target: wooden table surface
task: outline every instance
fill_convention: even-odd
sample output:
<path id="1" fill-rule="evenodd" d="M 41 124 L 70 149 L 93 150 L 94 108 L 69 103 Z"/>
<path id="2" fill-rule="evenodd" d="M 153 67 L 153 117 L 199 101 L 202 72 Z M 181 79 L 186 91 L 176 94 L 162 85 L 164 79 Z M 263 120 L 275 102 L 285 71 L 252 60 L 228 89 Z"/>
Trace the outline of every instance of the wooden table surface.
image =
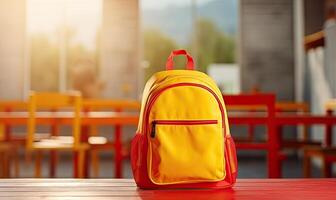
<path id="1" fill-rule="evenodd" d="M 270 199 L 303 199 L 307 200 L 314 199 L 336 199 L 336 179 L 238 179 L 237 183 L 232 189 L 200 190 L 144 190 L 138 189 L 132 179 L 0 179 L 0 199 L 92 199 L 96 200 L 105 199 L 153 199 L 157 200 L 164 199 L 177 199 L 190 200 L 202 199 L 207 200 L 216 199 L 220 200 L 233 199 L 247 199 L 251 200 Z"/>

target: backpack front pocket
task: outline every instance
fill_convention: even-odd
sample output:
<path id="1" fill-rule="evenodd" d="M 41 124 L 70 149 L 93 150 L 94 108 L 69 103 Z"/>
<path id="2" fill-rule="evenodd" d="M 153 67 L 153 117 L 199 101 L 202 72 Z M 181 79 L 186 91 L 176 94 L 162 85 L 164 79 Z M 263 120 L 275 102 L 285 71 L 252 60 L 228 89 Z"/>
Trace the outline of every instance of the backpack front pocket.
<path id="1" fill-rule="evenodd" d="M 208 182 L 223 180 L 225 176 L 224 163 L 223 133 L 221 127 L 217 120 L 153 120 L 150 132 L 149 142 L 148 165 L 148 174 L 153 183 L 161 185 L 168 184 Z"/>

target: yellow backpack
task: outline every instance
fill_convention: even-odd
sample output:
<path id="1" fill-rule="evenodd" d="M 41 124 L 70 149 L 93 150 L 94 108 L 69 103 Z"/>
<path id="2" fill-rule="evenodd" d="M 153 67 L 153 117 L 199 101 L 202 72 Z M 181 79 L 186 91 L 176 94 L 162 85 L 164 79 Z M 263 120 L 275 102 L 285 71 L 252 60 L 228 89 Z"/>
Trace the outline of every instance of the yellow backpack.
<path id="1" fill-rule="evenodd" d="M 167 61 L 166 70 L 153 75 L 144 88 L 140 117 L 137 132 L 132 141 L 131 150 L 131 160 L 133 175 L 138 186 L 142 188 L 223 188 L 232 186 L 235 182 L 237 173 L 237 164 L 235 146 L 231 137 L 224 103 L 221 92 L 212 79 L 202 72 L 193 71 L 194 65 L 192 57 L 184 50 L 178 50 L 172 52 Z M 185 55 L 187 59 L 187 70 L 173 70 L 173 57 L 177 55 Z"/>

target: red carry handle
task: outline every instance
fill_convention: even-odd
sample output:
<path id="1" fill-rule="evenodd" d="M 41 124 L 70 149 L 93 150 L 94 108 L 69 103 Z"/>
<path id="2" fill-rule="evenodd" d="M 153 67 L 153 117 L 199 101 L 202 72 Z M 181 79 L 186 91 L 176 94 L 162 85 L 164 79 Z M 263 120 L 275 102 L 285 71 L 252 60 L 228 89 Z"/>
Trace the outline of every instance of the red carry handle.
<path id="1" fill-rule="evenodd" d="M 185 55 L 187 59 L 187 62 L 186 69 L 190 70 L 194 70 L 194 62 L 192 56 L 188 54 L 186 50 L 174 50 L 176 51 L 172 51 L 172 52 L 168 58 L 166 64 L 166 70 L 173 70 L 174 68 L 174 62 L 173 58 L 178 55 Z"/>

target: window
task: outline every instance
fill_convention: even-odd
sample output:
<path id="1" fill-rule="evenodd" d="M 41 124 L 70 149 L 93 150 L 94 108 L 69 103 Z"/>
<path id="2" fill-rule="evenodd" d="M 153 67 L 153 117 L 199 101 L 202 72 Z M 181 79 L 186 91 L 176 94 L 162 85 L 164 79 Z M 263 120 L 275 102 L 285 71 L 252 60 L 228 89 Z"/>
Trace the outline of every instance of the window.
<path id="1" fill-rule="evenodd" d="M 102 1 L 96 0 L 27 0 L 27 24 L 29 39 L 30 77 L 30 89 L 38 91 L 62 91 L 71 89 L 74 81 L 73 78 L 74 71 L 79 68 L 96 72 L 98 69 L 98 55 L 99 33 L 101 20 L 102 6 Z"/>
<path id="2" fill-rule="evenodd" d="M 144 61 L 145 79 L 148 79 L 153 73 L 164 69 L 165 59 L 173 49 L 187 49 L 192 55 L 196 61 L 196 65 L 197 69 L 209 74 L 226 93 L 238 93 L 240 85 L 239 67 L 236 63 L 236 45 L 238 26 L 238 0 L 163 0 L 159 1 L 153 0 L 142 0 L 142 14 L 144 49 Z M 175 64 L 181 68 L 184 63 L 183 59 L 177 59 Z M 221 74 L 230 74 L 227 76 L 221 76 Z"/>

